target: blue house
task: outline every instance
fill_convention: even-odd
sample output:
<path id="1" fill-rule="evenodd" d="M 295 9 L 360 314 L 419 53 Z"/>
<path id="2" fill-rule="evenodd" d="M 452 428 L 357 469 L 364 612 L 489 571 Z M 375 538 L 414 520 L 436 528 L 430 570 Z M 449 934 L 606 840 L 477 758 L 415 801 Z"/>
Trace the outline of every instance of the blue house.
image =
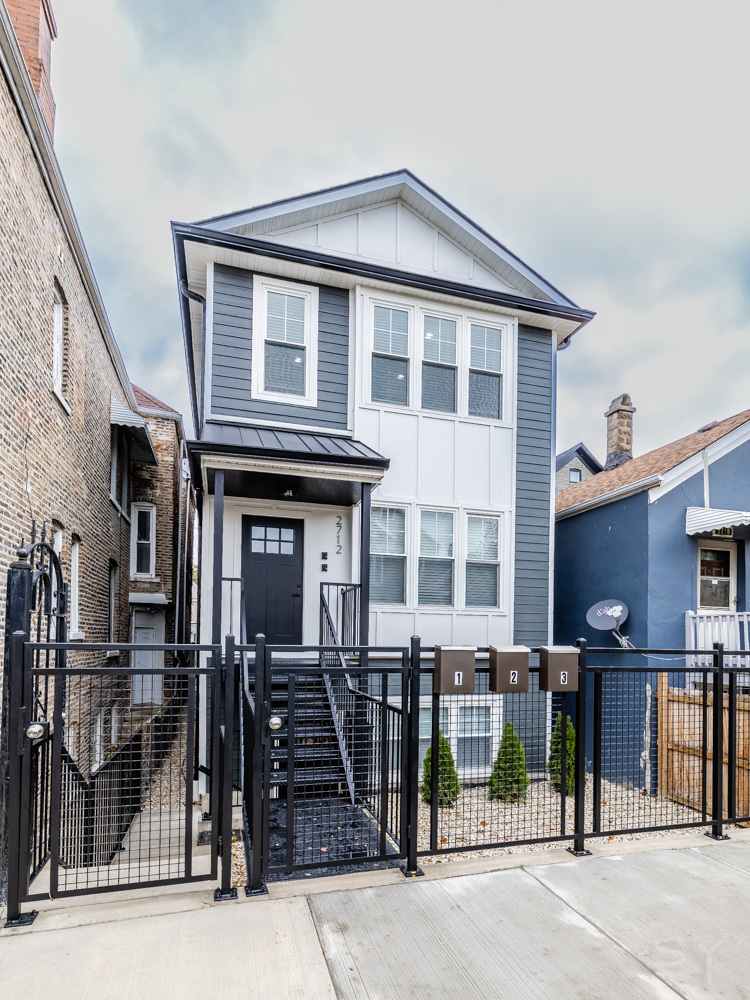
<path id="1" fill-rule="evenodd" d="M 633 459 L 632 454 L 632 406 L 627 395 L 614 400 L 608 414 L 608 456 L 604 471 L 561 491 L 556 500 L 554 641 L 568 644 L 580 637 L 597 646 L 618 645 L 618 639 L 587 625 L 587 610 L 601 600 L 625 602 L 630 613 L 620 630 L 634 647 L 704 649 L 721 640 L 728 649 L 750 649 L 750 605 L 748 542 L 750 535 L 750 410 L 709 424 L 680 439 Z M 650 703 L 645 680 L 616 696 L 638 701 L 644 711 L 633 707 L 633 764 L 629 778 L 643 787 L 647 778 L 641 765 L 649 727 L 645 719 Z M 703 659 L 686 657 L 685 667 L 701 666 Z M 629 658 L 626 662 L 643 664 L 643 658 Z M 655 745 L 649 745 L 647 756 L 655 754 Z M 652 658 L 654 668 L 665 664 Z"/>

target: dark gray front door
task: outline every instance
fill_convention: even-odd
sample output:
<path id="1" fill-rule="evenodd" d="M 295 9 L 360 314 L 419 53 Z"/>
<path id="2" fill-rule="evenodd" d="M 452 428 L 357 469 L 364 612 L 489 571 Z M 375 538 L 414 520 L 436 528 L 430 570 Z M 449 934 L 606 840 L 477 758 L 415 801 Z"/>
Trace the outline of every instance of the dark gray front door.
<path id="1" fill-rule="evenodd" d="M 244 585 L 248 640 L 252 641 L 258 633 L 264 633 L 267 643 L 282 644 L 302 644 L 303 572 L 303 524 L 301 520 L 245 515 L 242 520 L 242 573 Z"/>

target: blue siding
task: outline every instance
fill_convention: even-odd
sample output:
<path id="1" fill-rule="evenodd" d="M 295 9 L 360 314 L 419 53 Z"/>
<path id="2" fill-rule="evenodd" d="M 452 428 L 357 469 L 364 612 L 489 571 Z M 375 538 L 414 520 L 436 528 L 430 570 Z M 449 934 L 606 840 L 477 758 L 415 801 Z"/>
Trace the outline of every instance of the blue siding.
<path id="1" fill-rule="evenodd" d="M 518 346 L 515 548 L 515 588 L 514 633 L 516 642 L 532 646 L 546 643 L 548 639 L 549 594 L 552 443 L 554 420 L 554 339 L 550 332 L 519 325 Z"/>
<path id="2" fill-rule="evenodd" d="M 212 368 L 211 388 L 212 412 L 218 415 L 345 429 L 348 421 L 349 292 L 319 285 L 318 346 L 318 407 L 306 407 L 252 399 L 251 390 L 253 291 L 253 273 L 217 264 L 214 270 Z"/>

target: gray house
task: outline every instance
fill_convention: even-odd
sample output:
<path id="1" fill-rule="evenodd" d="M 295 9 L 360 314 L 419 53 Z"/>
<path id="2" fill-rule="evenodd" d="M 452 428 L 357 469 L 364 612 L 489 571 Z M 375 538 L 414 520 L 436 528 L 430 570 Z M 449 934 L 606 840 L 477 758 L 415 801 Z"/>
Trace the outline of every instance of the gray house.
<path id="1" fill-rule="evenodd" d="M 262 631 L 271 643 L 318 643 L 322 592 L 334 610 L 356 594 L 361 643 L 404 646 L 417 633 L 425 644 L 544 644 L 551 634 L 550 564 L 553 493 L 556 350 L 594 315 L 579 307 L 409 171 L 403 170 L 173 228 L 191 398 L 197 439 L 188 445 L 196 483 L 201 491 L 200 638 L 207 641 L 237 630 L 243 599 L 249 635 Z M 496 725 L 479 705 L 449 727 L 457 739 L 481 739 L 491 753 L 500 737 Z"/>

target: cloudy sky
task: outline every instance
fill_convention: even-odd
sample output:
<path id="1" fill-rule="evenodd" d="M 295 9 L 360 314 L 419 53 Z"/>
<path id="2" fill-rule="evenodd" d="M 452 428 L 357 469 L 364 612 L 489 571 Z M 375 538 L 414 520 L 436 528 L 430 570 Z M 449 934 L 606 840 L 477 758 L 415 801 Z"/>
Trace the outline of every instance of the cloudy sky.
<path id="1" fill-rule="evenodd" d="M 743 0 L 635 0 L 623 5 L 592 0 L 467 0 L 456 2 L 313 0 L 53 0 L 60 34 L 53 50 L 53 84 L 57 105 L 56 147 L 117 338 L 134 381 L 189 413 L 169 221 L 188 221 L 406 166 L 597 317 L 560 357 L 558 448 L 583 440 L 602 458 L 605 445 L 603 414 L 611 398 L 627 390 L 636 405 L 635 452 L 647 450 L 750 406 L 750 213 L 747 124 L 750 6 Z"/>

